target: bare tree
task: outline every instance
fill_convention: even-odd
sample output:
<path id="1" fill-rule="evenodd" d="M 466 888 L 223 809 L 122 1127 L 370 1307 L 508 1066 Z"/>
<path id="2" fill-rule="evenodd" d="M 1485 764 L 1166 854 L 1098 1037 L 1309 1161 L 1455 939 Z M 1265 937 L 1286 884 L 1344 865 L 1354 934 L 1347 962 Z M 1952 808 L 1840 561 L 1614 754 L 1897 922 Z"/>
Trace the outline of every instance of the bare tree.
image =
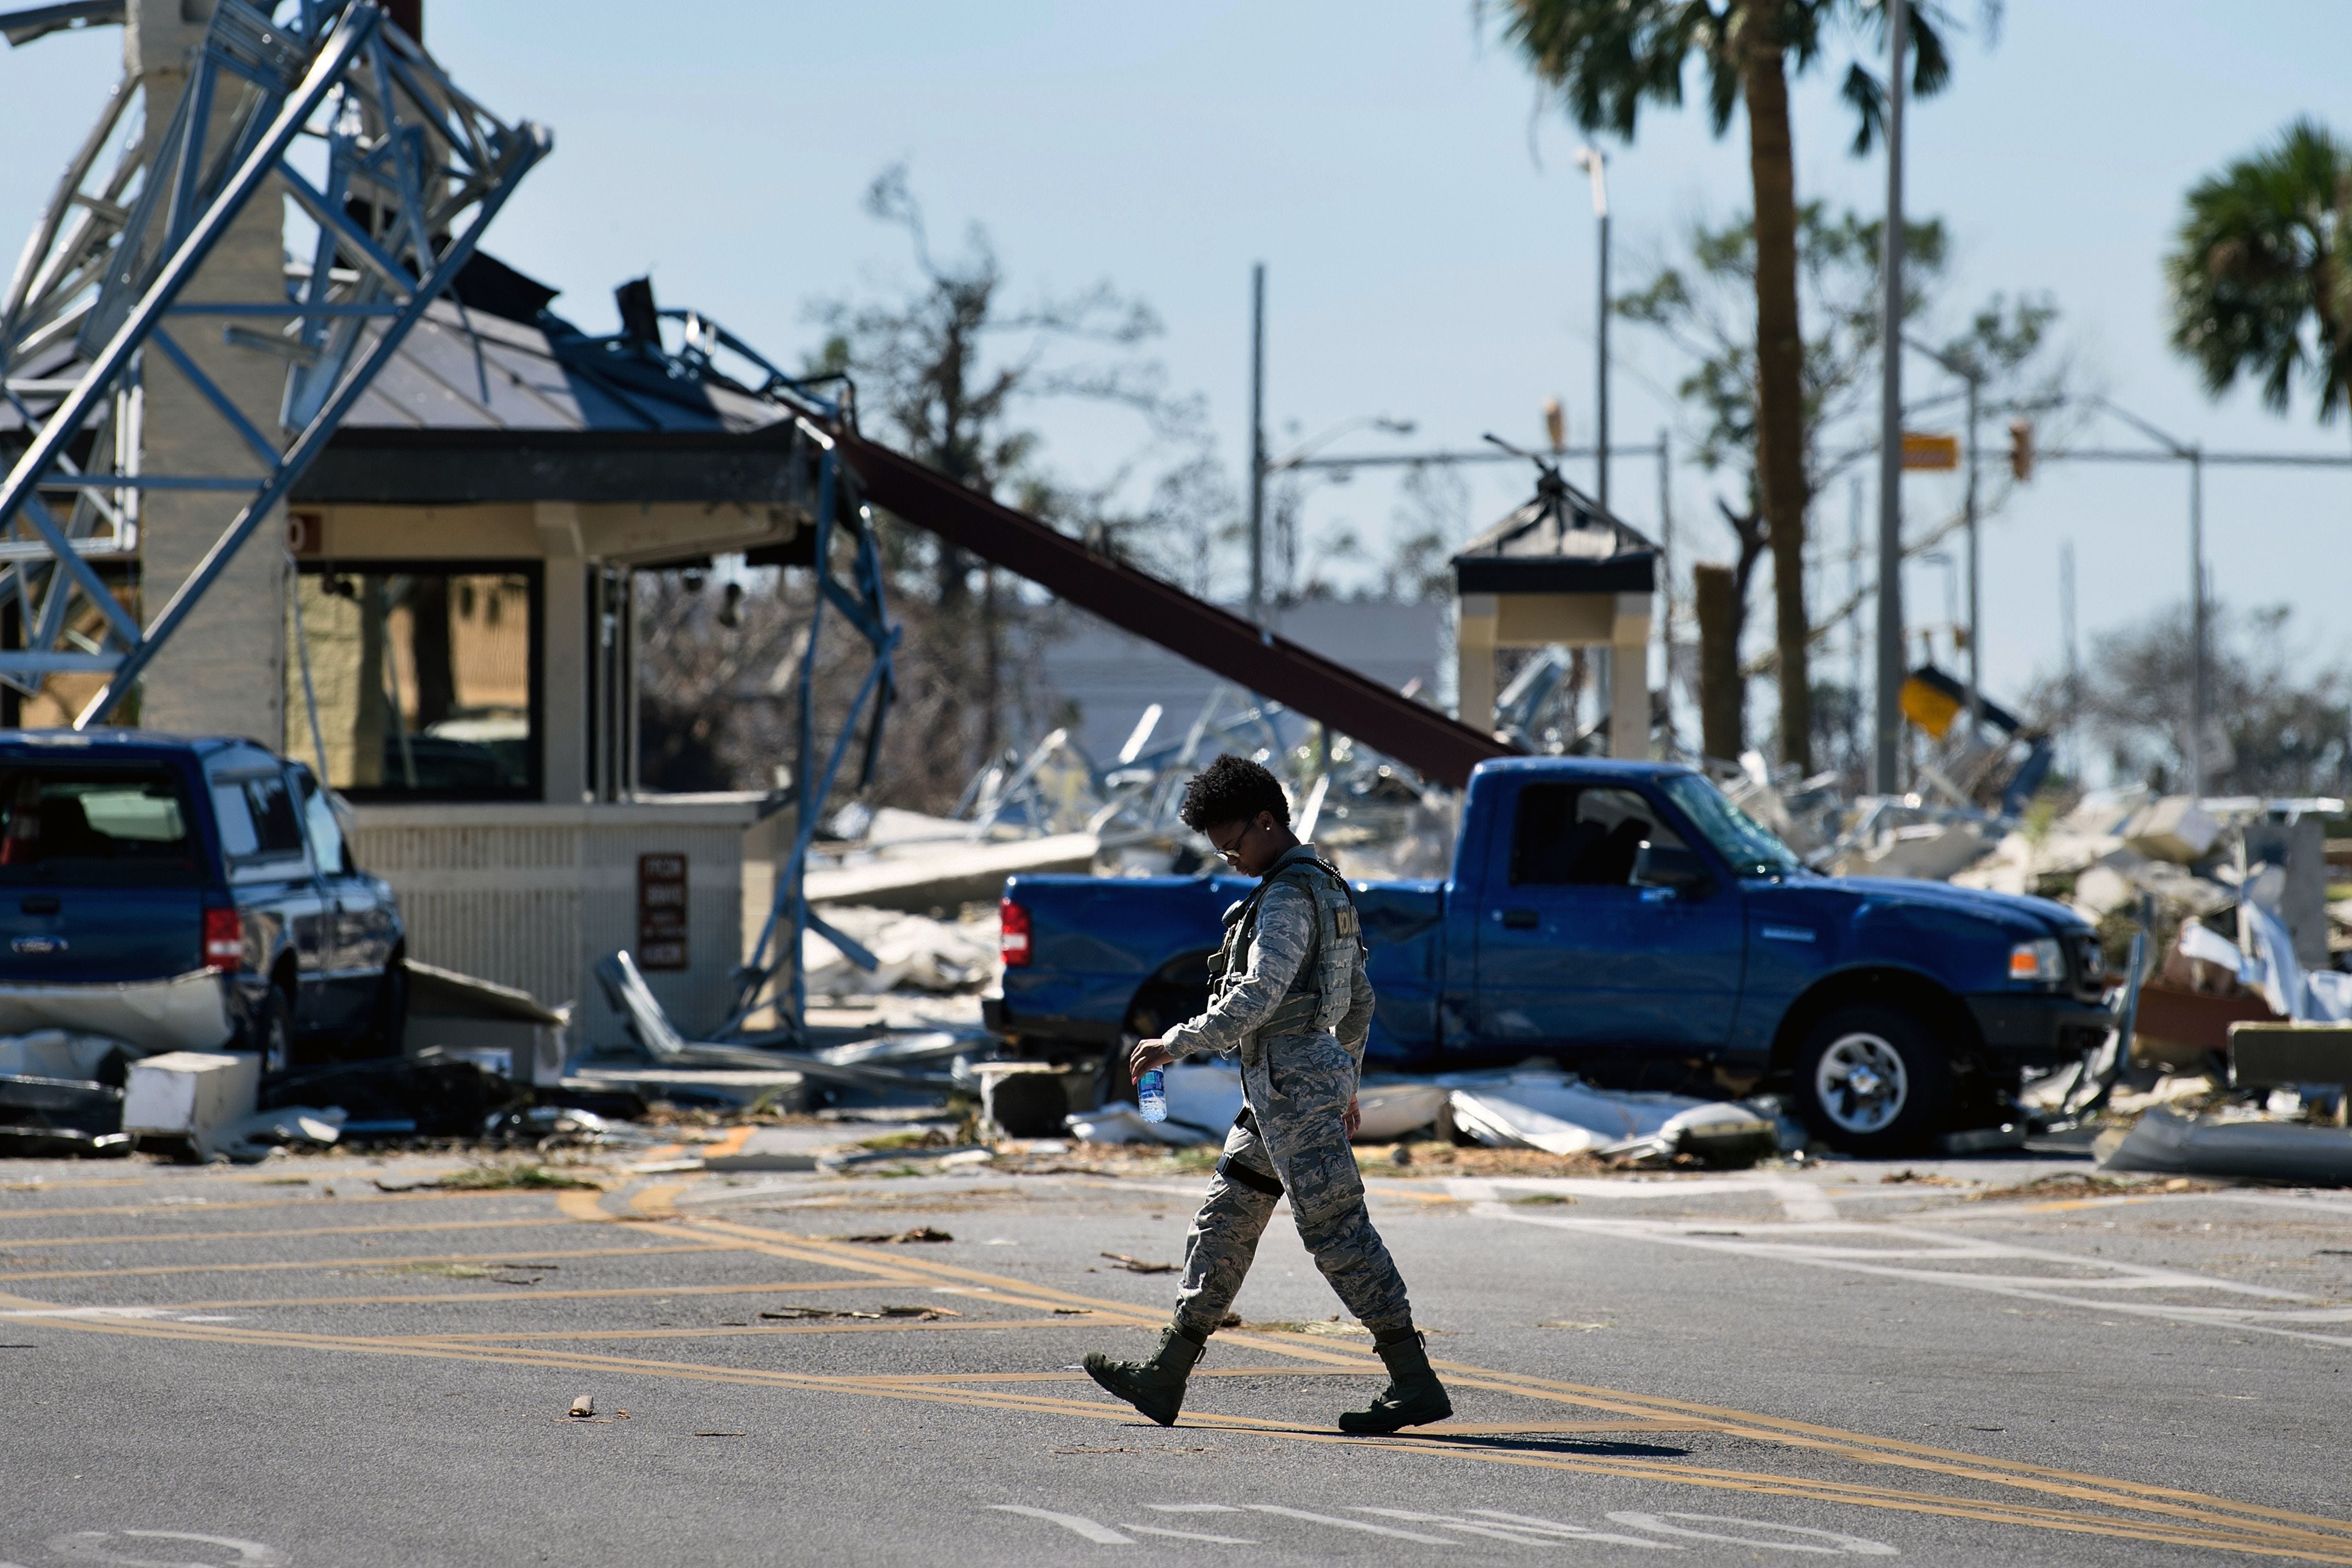
<path id="1" fill-rule="evenodd" d="M 2307 678 L 2295 673 L 2306 651 L 2294 646 L 2291 607 L 2279 605 L 2241 611 L 2210 604 L 2209 681 L 2228 747 L 2208 784 L 2215 793 L 2278 795 L 2340 795 L 2352 788 L 2352 680 L 2332 668 Z M 2091 742 L 2105 751 L 2110 773 L 2119 782 L 2145 781 L 2160 790 L 2180 786 L 2187 778 L 2187 719 L 2180 695 L 2190 679 L 2191 637 L 2187 605 L 2172 605 L 2095 639 L 2082 685 L 2077 715 Z M 2063 677 L 2044 681 L 2033 699 L 2035 710 L 2053 724 L 2066 717 Z"/>
<path id="2" fill-rule="evenodd" d="M 1234 504 L 1207 435 L 1201 399 L 1170 395 L 1161 367 L 1139 349 L 1161 330 L 1152 310 L 1106 284 L 1017 305 L 985 230 L 974 224 L 952 258 L 937 253 L 902 165 L 876 177 L 865 196 L 867 214 L 903 233 L 917 273 L 911 287 L 879 285 L 864 297 L 819 300 L 809 310 L 826 335 L 805 370 L 850 374 L 868 432 L 961 482 L 1197 592 L 1207 591 L 1221 526 Z M 933 812 L 951 807 L 976 768 L 1041 721 L 1035 683 L 1013 676 L 1059 618 L 1042 599 L 922 530 L 886 515 L 877 526 L 900 642 L 894 659 L 898 689 L 877 769 L 877 799 Z M 641 579 L 639 637 L 645 660 L 642 765 L 647 782 L 664 789 L 765 786 L 782 751 L 807 616 L 804 573 L 752 571 L 716 590 L 691 573 Z M 1107 476 L 1081 484 L 1055 470 L 1028 415 L 1055 399 L 1122 409 L 1139 427 L 1131 449 Z M 863 642 L 829 621 L 816 668 L 818 729 L 827 733 L 847 711 L 866 664 Z"/>

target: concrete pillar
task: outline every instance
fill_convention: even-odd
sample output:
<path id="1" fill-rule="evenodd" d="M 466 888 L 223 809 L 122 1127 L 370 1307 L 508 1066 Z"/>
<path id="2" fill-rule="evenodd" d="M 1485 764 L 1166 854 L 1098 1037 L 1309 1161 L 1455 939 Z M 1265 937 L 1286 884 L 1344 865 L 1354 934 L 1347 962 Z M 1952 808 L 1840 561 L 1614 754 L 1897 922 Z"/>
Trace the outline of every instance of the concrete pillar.
<path id="1" fill-rule="evenodd" d="M 578 507 L 573 502 L 536 502 L 533 513 L 544 556 L 541 624 L 535 627 L 542 671 L 540 734 L 544 800 L 551 804 L 577 804 L 591 795 L 587 738 L 592 689 L 587 589 L 589 571 Z"/>
<path id="2" fill-rule="evenodd" d="M 1496 595 L 1462 595 L 1457 601 L 1457 712 L 1461 722 L 1484 732 L 1494 729 L 1496 689 L 1495 655 L 1497 644 L 1499 608 Z"/>
<path id="3" fill-rule="evenodd" d="M 286 742 L 285 514 L 280 509 L 254 534 L 145 673 L 137 699 L 139 721 L 147 727 L 181 732 L 242 734 L 278 748 Z M 162 353 L 144 353 L 142 468 L 156 472 L 256 476 L 261 459 Z M 142 616 L 151 624 L 239 510 L 243 498 L 223 492 L 148 491 L 142 500 L 141 530 Z M 151 159 L 168 129 L 212 11 L 211 0 L 129 0 L 125 43 L 126 67 L 145 82 L 144 124 Z M 186 290 L 189 299 L 263 300 L 283 295 L 283 202 L 273 189 L 251 200 Z M 288 361 L 268 352 L 229 346 L 218 318 L 187 318 L 168 323 L 173 339 L 264 436 L 277 437 Z"/>
<path id="4" fill-rule="evenodd" d="M 1650 754 L 1651 697 L 1647 682 L 1647 649 L 1651 627 L 1651 596 L 1646 595 L 1622 594 L 1617 595 L 1611 642 L 1611 756 L 1619 758 L 1647 759 Z"/>

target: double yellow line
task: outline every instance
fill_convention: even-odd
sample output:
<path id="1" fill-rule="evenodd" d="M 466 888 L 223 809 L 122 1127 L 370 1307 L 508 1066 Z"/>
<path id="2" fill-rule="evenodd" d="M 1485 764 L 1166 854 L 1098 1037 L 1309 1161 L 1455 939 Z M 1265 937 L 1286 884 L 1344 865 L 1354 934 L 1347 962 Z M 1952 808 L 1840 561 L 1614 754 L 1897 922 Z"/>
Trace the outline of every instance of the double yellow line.
<path id="1" fill-rule="evenodd" d="M 1454 1429 L 1385 1437 L 1351 1436 L 1244 1415 L 1188 1415 L 1184 1426 L 1277 1438 L 1875 1509 L 2060 1532 L 2254 1553 L 2281 1559 L 2352 1565 L 2352 1521 L 2242 1503 L 2211 1495 L 2001 1459 L 1716 1405 L 1440 1361 L 1450 1383 L 1617 1419 Z M 811 1324 L 746 1330 L 572 1331 L 565 1333 L 369 1336 L 62 1315 L 47 1321 L 77 1331 L 322 1352 L 487 1363 L 792 1390 L 1118 1423 L 1136 1419 L 1127 1408 L 1097 1398 L 1070 1399 L 1014 1385 L 1076 1377 L 1076 1373 L 818 1374 L 557 1349 L 538 1342 L 551 1338 L 645 1338 L 824 1331 Z M 617 1214 L 595 1193 L 559 1194 L 562 1219 L 582 1223 L 658 1223 L 663 1233 L 688 1232 L 696 1241 L 643 1249 L 749 1252 L 845 1272 L 856 1284 L 947 1289 L 1036 1312 L 1083 1310 L 1088 1322 L 1159 1326 L 1163 1313 L 894 1249 L 881 1258 L 869 1249 L 709 1216 L 679 1216 L 675 1202 L 685 1183 L 638 1188 Z M 1715 1467 L 1638 1455 L 1538 1453 L 1486 1445 L 1483 1437 L 1540 1432 L 1722 1432 L 1958 1485 L 2028 1493 L 2028 1498 L 1971 1496 Z M 1381 1367 L 1368 1353 L 1303 1334 L 1230 1331 L 1220 1342 L 1279 1357 L 1289 1365 L 1231 1371 L 1376 1374 Z M 858 1324 L 866 1332 L 1044 1326 L 1039 1318 Z M 467 1228 L 463 1222 L 236 1233 L 243 1237 Z M 682 1285 L 665 1291 L 549 1292 L 565 1295 L 704 1294 L 714 1288 Z M 19 1312 L 40 1315 L 45 1303 L 0 1297 Z M 188 1234 L 112 1241 L 195 1239 Z M 416 1261 L 365 1259 L 373 1267 Z M 104 1212 L 152 1212 L 148 1205 Z"/>

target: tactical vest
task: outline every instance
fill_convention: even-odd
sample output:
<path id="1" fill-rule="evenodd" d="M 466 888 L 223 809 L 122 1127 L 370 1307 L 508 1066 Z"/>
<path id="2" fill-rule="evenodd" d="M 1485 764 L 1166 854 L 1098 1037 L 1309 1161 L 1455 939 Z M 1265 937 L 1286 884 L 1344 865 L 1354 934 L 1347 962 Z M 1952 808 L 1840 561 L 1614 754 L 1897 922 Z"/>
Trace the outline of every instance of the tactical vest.
<path id="1" fill-rule="evenodd" d="M 1255 1033 L 1261 1037 L 1334 1031 L 1351 1005 L 1353 969 L 1366 952 L 1358 915 L 1347 880 L 1334 868 L 1309 853 L 1286 859 L 1246 898 L 1234 903 L 1223 916 L 1226 932 L 1219 952 L 1209 961 L 1212 1002 L 1224 995 L 1249 972 L 1257 909 L 1265 895 L 1277 883 L 1287 883 L 1309 894 L 1316 915 L 1316 942 L 1273 1013 Z"/>

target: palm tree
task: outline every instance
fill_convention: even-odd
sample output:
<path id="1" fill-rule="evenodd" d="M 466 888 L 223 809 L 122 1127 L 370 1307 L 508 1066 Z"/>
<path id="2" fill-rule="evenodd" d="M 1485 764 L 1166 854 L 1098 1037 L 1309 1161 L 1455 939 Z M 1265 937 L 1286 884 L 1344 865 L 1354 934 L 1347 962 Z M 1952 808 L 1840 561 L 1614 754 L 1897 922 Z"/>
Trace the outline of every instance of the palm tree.
<path id="1" fill-rule="evenodd" d="M 1788 93 L 1789 76 L 1816 65 L 1831 33 L 1883 35 L 1885 0 L 1500 0 L 1505 35 L 1582 129 L 1633 139 L 1642 101 L 1680 106 L 1685 68 L 1695 57 L 1706 74 L 1707 110 L 1714 132 L 1725 133 L 1737 106 L 1747 105 L 1756 255 L 1757 347 L 1756 474 L 1775 567 L 1776 629 L 1782 756 L 1811 772 L 1811 732 L 1803 567 L 1807 504 L 1802 339 L 1798 301 L 1798 219 Z M 1949 77 L 1941 8 L 1927 0 L 1911 0 L 1912 90 L 1922 97 L 1938 91 Z M 1853 151 L 1868 152 L 1879 132 L 1885 89 L 1859 61 L 1850 63 L 1841 91 L 1860 118 Z M 1988 21 L 1997 13 L 1996 0 L 1984 0 Z"/>
<path id="2" fill-rule="evenodd" d="M 2198 364 L 2209 393 L 2219 397 L 2242 375 L 2259 376 L 2265 405 L 2284 414 L 2299 372 L 2317 394 L 2319 420 L 2326 423 L 2352 395 L 2352 149 L 2319 123 L 2305 117 L 2291 123 L 2273 146 L 2232 163 L 2193 186 L 2167 269 L 2173 300 L 2172 347 Z"/>

